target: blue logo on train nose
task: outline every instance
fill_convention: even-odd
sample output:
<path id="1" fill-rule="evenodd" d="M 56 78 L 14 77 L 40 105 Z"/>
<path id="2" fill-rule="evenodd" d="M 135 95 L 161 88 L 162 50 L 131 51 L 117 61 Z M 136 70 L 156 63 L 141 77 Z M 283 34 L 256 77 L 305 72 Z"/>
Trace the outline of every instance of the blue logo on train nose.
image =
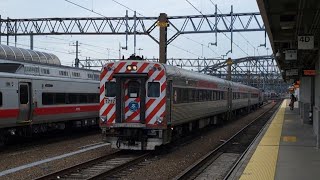
<path id="1" fill-rule="evenodd" d="M 139 105 L 136 101 L 132 101 L 129 103 L 129 107 L 130 111 L 134 112 L 138 110 L 139 109 Z"/>

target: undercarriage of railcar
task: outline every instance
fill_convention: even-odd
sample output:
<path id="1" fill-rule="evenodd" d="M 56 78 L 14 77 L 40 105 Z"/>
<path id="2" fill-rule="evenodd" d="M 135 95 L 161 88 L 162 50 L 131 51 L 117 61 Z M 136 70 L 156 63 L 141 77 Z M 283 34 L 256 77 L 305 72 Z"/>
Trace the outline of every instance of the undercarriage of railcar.
<path id="1" fill-rule="evenodd" d="M 132 124 L 128 123 L 119 123 L 114 126 L 108 127 L 102 127 L 102 132 L 104 141 L 110 143 L 112 148 L 118 149 L 137 150 L 153 150 L 157 147 L 171 142 L 177 140 L 182 137 L 192 132 L 214 125 L 220 125 L 228 121 L 233 120 L 239 117 L 249 113 L 259 107 L 258 105 L 254 105 L 238 109 L 234 110 L 230 113 L 223 113 L 209 117 L 195 120 L 185 123 L 173 126 L 168 125 L 166 129 L 148 129 L 142 124 L 137 123 L 137 127 L 132 127 Z"/>
<path id="2" fill-rule="evenodd" d="M 0 131 L 0 144 L 4 144 L 8 142 L 10 138 L 17 137 L 32 137 L 38 135 L 36 134 L 41 134 L 62 130 L 67 130 L 85 128 L 94 128 L 98 127 L 98 119 L 96 118 L 89 118 L 91 119 L 86 119 L 69 121 L 65 121 L 46 123 L 34 124 L 31 122 L 25 122 L 25 124 L 21 124 L 17 126 L 1 128 Z"/>

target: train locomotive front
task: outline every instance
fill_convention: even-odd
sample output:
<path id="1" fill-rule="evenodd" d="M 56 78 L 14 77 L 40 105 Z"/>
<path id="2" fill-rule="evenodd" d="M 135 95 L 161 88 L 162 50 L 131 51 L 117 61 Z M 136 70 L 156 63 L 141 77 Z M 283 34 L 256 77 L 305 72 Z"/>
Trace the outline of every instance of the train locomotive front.
<path id="1" fill-rule="evenodd" d="M 166 110 L 167 102 L 166 94 L 167 86 L 165 69 L 162 64 L 142 61 L 127 60 L 107 64 L 103 67 L 100 79 L 100 126 L 106 140 L 111 143 L 112 148 L 128 149 L 135 150 L 153 150 L 157 146 L 171 141 L 163 136 L 167 128 Z"/>
<path id="2" fill-rule="evenodd" d="M 139 60 L 124 60 L 107 64 L 103 67 L 100 78 L 100 125 L 104 137 L 106 141 L 111 143 L 112 148 L 136 150 L 153 150 L 158 146 L 171 142 L 171 139 L 179 138 L 184 135 L 193 131 L 215 124 L 233 119 L 239 114 L 248 113 L 259 106 L 260 92 L 258 89 L 248 86 L 176 67 L 158 63 Z"/>

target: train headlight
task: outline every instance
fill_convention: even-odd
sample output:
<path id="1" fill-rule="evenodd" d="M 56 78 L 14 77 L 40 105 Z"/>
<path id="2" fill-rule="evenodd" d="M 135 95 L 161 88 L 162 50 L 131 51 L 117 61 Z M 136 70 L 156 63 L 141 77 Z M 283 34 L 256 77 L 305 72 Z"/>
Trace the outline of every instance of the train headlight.
<path id="1" fill-rule="evenodd" d="M 156 117 L 156 121 L 159 125 L 160 124 L 163 122 L 163 118 L 158 116 Z"/>
<path id="2" fill-rule="evenodd" d="M 107 120 L 107 117 L 100 117 L 101 121 L 104 122 Z"/>
<path id="3" fill-rule="evenodd" d="M 136 71 L 137 70 L 137 66 L 135 65 L 133 65 L 132 68 L 133 71 Z"/>
<path id="4" fill-rule="evenodd" d="M 136 71 L 137 70 L 137 66 L 135 65 L 129 65 L 125 68 L 129 71 Z"/>

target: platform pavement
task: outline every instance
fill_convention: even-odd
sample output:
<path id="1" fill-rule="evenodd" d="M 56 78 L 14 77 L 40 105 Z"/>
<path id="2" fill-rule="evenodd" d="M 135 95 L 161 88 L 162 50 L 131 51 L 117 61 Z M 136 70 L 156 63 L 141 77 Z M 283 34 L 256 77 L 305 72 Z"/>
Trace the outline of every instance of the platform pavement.
<path id="1" fill-rule="evenodd" d="M 244 159 L 239 164 L 235 172 L 229 179 L 254 180 L 269 180 L 273 179 L 282 180 L 314 180 L 320 180 L 320 149 L 316 149 L 316 136 L 314 135 L 312 125 L 308 124 L 303 124 L 300 119 L 299 112 L 297 105 L 299 103 L 295 103 L 296 106 L 292 112 L 288 107 L 289 99 L 283 101 L 276 114 L 266 127 L 264 131 L 249 150 Z"/>

